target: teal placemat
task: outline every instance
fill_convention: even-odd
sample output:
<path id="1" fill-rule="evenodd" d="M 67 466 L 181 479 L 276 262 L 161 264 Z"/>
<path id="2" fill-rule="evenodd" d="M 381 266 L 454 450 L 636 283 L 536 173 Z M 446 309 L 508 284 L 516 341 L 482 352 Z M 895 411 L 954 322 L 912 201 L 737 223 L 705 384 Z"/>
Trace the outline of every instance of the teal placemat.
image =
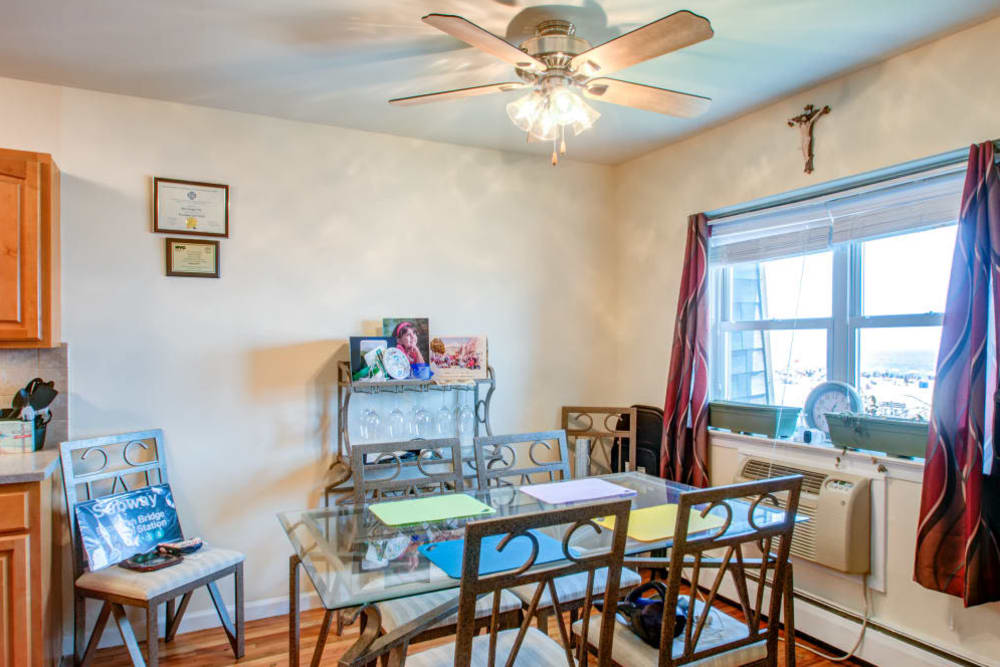
<path id="1" fill-rule="evenodd" d="M 466 494 L 434 495 L 422 498 L 372 504 L 369 508 L 374 515 L 386 525 L 393 526 L 439 521 L 448 519 L 490 515 L 497 511 L 493 508 Z"/>

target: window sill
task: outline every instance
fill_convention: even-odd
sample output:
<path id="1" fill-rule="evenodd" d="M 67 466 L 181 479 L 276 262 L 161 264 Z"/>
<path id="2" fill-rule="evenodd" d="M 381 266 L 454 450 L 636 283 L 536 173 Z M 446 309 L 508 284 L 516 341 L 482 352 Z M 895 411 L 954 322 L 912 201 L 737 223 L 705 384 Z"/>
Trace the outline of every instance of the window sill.
<path id="1" fill-rule="evenodd" d="M 873 477 L 881 477 L 921 484 L 923 479 L 924 459 L 905 459 L 878 453 L 842 449 L 828 444 L 809 444 L 788 440 L 754 436 L 709 429 L 709 441 L 711 446 L 727 448 L 754 455 L 776 457 L 803 465 L 825 468 L 834 467 L 847 472 Z"/>

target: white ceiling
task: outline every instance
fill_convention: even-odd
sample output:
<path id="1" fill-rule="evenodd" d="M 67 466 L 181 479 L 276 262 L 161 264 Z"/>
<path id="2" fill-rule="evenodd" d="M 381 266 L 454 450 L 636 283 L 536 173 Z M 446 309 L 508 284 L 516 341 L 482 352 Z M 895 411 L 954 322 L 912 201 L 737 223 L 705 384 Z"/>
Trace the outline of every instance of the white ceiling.
<path id="1" fill-rule="evenodd" d="M 708 17 L 716 33 L 713 39 L 619 72 L 618 78 L 709 96 L 715 101 L 704 117 L 686 120 L 595 102 L 602 116 L 592 131 L 568 140 L 571 158 L 614 165 L 798 89 L 1000 12 L 1000 0 L 570 0 L 563 4 L 541 5 L 515 0 L 4 0 L 0 40 L 0 76 L 5 76 L 275 116 L 466 145 L 548 154 L 549 146 L 526 145 L 524 135 L 507 120 L 503 105 L 519 94 L 513 92 L 414 107 L 389 107 L 388 98 L 516 79 L 510 66 L 422 23 L 419 17 L 430 12 L 459 14 L 517 44 L 540 18 L 551 16 L 575 20 L 578 34 L 596 44 L 683 8 Z"/>

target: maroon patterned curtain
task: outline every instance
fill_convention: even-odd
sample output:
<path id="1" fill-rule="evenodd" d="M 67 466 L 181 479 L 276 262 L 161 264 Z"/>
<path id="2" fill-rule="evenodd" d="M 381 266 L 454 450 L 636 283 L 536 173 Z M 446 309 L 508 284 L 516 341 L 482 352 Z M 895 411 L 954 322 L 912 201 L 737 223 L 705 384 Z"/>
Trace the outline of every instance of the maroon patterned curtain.
<path id="1" fill-rule="evenodd" d="M 984 474 L 984 445 L 991 441 L 995 416 L 986 412 L 996 390 L 996 377 L 988 377 L 988 346 L 998 344 L 988 336 L 990 297 L 993 301 L 994 312 L 1000 312 L 1000 184 L 992 143 L 971 146 L 938 358 L 915 556 L 915 581 L 926 587 L 963 598 L 966 607 L 1000 599 L 1000 472 L 994 464 L 992 474 Z"/>
<path id="2" fill-rule="evenodd" d="M 661 477 L 704 488 L 709 485 L 707 420 L 708 416 L 707 394 L 708 384 L 707 354 L 708 324 L 707 289 L 707 254 L 708 224 L 704 214 L 689 216 L 685 256 L 675 324 L 664 411 L 664 428 L 661 449 Z"/>

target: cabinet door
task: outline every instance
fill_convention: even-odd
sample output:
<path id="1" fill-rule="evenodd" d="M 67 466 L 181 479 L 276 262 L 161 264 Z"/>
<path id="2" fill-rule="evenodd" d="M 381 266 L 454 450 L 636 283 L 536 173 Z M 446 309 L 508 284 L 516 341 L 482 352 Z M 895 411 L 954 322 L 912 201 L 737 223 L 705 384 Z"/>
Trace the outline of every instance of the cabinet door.
<path id="1" fill-rule="evenodd" d="M 0 340 L 40 341 L 39 303 L 40 237 L 40 163 L 36 160 L 0 157 Z"/>
<path id="2" fill-rule="evenodd" d="M 28 551 L 28 534 L 0 537 L 0 658 L 0 664 L 9 665 L 28 665 L 31 657 L 30 652 L 31 641 L 30 630 L 30 577 Z"/>

